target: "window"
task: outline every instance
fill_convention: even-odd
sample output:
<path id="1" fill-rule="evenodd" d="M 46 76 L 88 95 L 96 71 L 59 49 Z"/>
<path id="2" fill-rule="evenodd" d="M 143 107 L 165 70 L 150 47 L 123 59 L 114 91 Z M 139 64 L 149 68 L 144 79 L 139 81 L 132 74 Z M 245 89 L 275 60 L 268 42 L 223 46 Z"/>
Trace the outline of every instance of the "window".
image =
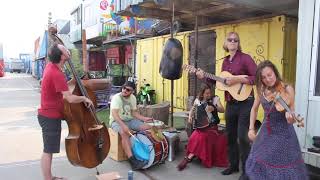
<path id="1" fill-rule="evenodd" d="M 311 99 L 315 100 L 320 101 L 320 8 L 320 0 L 319 0 L 317 1 L 316 2 L 315 7 L 314 20 L 314 24 L 313 41 L 311 66 L 310 83 L 310 89 L 309 89 L 312 94 L 310 94 Z"/>
<path id="2" fill-rule="evenodd" d="M 97 20 L 98 18 L 96 17 L 98 17 L 94 10 L 96 9 L 94 9 L 95 7 L 91 4 L 86 6 L 85 5 L 84 12 L 84 21 L 85 27 L 87 27 L 91 26 L 96 25 L 98 21 Z"/>
<path id="3" fill-rule="evenodd" d="M 73 15 L 73 20 L 75 24 L 75 25 L 79 25 L 81 22 L 81 15 L 80 8 L 78 12 L 77 10 Z"/>
<path id="4" fill-rule="evenodd" d="M 313 95 L 317 96 L 320 96 L 320 43 L 319 45 L 320 40 L 319 38 L 318 45 L 318 55 L 317 60 L 315 80 L 315 94 Z M 320 36 L 319 37 L 320 39 Z"/>
<path id="5" fill-rule="evenodd" d="M 71 13 L 72 19 L 73 24 L 75 25 L 79 25 L 81 22 L 81 9 L 82 5 L 80 6 L 79 6 Z"/>

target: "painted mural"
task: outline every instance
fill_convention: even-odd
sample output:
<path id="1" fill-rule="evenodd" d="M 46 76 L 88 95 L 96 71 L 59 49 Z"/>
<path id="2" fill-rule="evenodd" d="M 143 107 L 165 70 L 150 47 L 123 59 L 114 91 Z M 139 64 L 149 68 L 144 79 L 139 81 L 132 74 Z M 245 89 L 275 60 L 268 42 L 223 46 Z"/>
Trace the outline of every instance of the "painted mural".
<path id="1" fill-rule="evenodd" d="M 151 34 L 152 30 L 152 25 L 155 24 L 156 20 L 152 19 L 141 18 L 124 16 L 119 16 L 115 14 L 115 7 L 116 5 L 114 0 L 101 0 L 100 3 L 100 10 L 102 10 L 101 17 L 101 21 L 103 21 L 103 28 L 102 35 L 104 36 L 111 35 L 111 36 L 117 33 L 121 36 L 131 34 L 136 32 L 138 34 Z"/>

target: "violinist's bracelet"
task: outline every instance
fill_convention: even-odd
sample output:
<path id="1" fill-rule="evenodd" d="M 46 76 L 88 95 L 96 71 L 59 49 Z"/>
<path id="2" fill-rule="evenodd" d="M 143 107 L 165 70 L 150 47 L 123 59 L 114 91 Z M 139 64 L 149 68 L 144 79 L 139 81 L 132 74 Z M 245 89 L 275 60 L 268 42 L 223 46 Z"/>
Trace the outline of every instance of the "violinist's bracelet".
<path id="1" fill-rule="evenodd" d="M 253 128 L 249 128 L 249 132 L 251 130 L 256 130 Z"/>

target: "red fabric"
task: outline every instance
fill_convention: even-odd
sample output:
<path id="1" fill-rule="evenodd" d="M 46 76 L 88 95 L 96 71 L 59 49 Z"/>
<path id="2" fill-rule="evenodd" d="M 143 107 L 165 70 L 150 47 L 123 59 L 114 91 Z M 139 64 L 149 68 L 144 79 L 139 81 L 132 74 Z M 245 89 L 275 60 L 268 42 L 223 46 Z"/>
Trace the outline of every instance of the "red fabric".
<path id="1" fill-rule="evenodd" d="M 191 134 L 187 147 L 187 154 L 191 153 L 193 154 L 200 159 L 202 163 L 205 167 L 209 168 L 213 166 L 222 167 L 227 167 L 229 163 L 228 164 L 227 151 L 227 137 L 223 133 L 218 131 L 216 127 L 212 127 L 204 130 L 196 130 Z"/>
<path id="2" fill-rule="evenodd" d="M 63 117 L 63 110 L 64 106 L 63 101 L 63 97 L 62 92 L 64 91 L 68 91 L 68 87 L 65 76 L 64 76 L 63 72 L 59 69 L 58 65 L 52 63 L 48 63 L 45 68 L 41 85 L 41 104 L 39 109 L 38 110 L 38 114 L 50 118 L 58 119 L 62 119 Z"/>

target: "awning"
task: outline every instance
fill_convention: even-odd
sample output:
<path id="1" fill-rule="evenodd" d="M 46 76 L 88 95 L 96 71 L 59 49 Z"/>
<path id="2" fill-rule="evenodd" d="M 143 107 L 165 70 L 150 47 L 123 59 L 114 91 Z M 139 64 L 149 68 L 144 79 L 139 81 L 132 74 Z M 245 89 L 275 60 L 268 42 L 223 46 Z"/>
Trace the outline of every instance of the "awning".
<path id="1" fill-rule="evenodd" d="M 117 13 L 118 15 L 151 18 L 153 18 L 170 21 L 172 16 L 172 2 L 174 1 L 175 17 L 174 19 L 185 24 L 194 25 L 196 14 L 198 17 L 198 25 L 201 26 L 212 24 L 217 24 L 248 19 L 256 17 L 268 16 L 272 16 L 281 14 L 285 14 L 293 16 L 297 16 L 298 8 L 298 2 L 295 0 L 257 0 L 253 2 L 252 0 L 183 0 L 144 0 L 129 4 L 125 7 L 120 8 Z"/>

